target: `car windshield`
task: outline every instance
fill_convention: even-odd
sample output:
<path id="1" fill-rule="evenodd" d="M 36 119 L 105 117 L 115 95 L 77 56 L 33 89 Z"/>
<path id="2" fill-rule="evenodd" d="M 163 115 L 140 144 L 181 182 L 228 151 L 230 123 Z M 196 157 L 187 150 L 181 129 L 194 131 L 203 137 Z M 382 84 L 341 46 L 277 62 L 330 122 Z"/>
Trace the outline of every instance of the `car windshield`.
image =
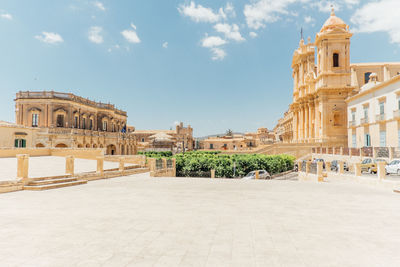
<path id="1" fill-rule="evenodd" d="M 246 177 L 249 177 L 254 176 L 254 172 L 251 172 L 247 174 Z"/>

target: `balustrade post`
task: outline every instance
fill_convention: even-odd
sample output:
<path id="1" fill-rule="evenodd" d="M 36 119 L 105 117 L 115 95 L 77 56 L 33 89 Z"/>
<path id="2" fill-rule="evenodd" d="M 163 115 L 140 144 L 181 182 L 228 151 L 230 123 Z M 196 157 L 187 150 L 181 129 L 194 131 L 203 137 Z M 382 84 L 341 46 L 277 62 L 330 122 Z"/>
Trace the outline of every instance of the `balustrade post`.
<path id="1" fill-rule="evenodd" d="M 386 177 L 386 171 L 385 169 L 386 163 L 382 161 L 380 161 L 377 163 L 378 167 L 377 165 L 378 171 L 377 169 L 378 174 L 378 178 L 381 179 L 385 179 Z"/>
<path id="2" fill-rule="evenodd" d="M 361 163 L 355 163 L 354 166 L 355 172 L 355 176 L 359 176 L 363 175 L 361 173 Z"/>
<path id="3" fill-rule="evenodd" d="M 339 174 L 344 174 L 344 161 L 338 161 Z"/>
<path id="4" fill-rule="evenodd" d="M 17 160 L 17 178 L 19 179 L 26 180 L 28 179 L 29 163 L 29 155 L 27 154 L 18 154 L 17 156 L 16 154 Z"/>
<path id="5" fill-rule="evenodd" d="M 329 171 L 331 171 L 331 162 L 329 161 L 328 160 L 325 164 L 326 169 L 327 173 Z"/>
<path id="6" fill-rule="evenodd" d="M 317 161 L 317 173 L 318 181 L 320 182 L 324 180 L 323 171 L 323 162 L 319 161 L 318 163 Z"/>
<path id="7" fill-rule="evenodd" d="M 310 172 L 311 163 L 312 162 L 308 161 L 306 163 L 306 174 L 309 174 Z"/>
<path id="8" fill-rule="evenodd" d="M 102 175 L 104 172 L 104 156 L 98 156 L 97 158 L 96 156 L 97 162 L 97 173 Z"/>
<path id="9" fill-rule="evenodd" d="M 72 156 L 66 156 L 66 174 L 69 174 L 73 176 L 74 174 L 74 157 Z"/>
<path id="10" fill-rule="evenodd" d="M 119 171 L 122 172 L 125 170 L 125 157 L 120 157 L 119 160 Z"/>

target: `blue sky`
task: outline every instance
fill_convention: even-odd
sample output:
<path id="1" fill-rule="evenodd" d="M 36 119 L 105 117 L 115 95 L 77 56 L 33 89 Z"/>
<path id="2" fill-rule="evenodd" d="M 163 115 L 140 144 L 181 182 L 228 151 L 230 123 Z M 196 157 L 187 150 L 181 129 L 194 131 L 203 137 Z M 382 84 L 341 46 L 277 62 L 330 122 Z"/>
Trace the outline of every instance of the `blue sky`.
<path id="1" fill-rule="evenodd" d="M 128 123 L 139 129 L 170 129 L 178 120 L 193 126 L 196 136 L 225 132 L 229 128 L 237 132 L 254 131 L 260 127 L 272 128 L 291 102 L 292 91 L 291 62 L 293 52 L 298 46 L 301 26 L 305 36 L 313 39 L 329 15 L 331 2 L 336 6 L 336 15 L 348 22 L 354 34 L 351 45 L 351 62 L 399 61 L 400 27 L 397 19 L 400 1 L 394 0 L 365 1 L 361 0 L 316 1 L 312 0 L 240 0 L 236 1 L 206 0 L 189 1 L 181 0 L 103 0 L 99 1 L 59 0 L 0 0 L 0 88 L 2 95 L 0 102 L 0 120 L 14 121 L 14 96 L 18 90 L 50 90 L 70 92 L 99 101 L 112 103 L 129 113 Z"/>

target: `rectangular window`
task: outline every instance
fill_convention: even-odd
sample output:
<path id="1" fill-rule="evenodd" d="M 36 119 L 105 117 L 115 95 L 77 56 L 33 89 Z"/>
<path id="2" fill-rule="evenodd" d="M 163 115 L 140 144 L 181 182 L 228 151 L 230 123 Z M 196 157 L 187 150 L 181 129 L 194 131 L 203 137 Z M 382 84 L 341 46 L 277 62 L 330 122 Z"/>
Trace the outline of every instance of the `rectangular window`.
<path id="1" fill-rule="evenodd" d="M 351 113 L 351 121 L 353 121 L 353 123 L 356 119 L 356 113 L 357 112 L 353 111 Z"/>
<path id="2" fill-rule="evenodd" d="M 89 124 L 89 129 L 92 130 L 93 130 L 93 121 L 94 120 L 90 119 Z"/>
<path id="3" fill-rule="evenodd" d="M 82 121 L 82 129 L 86 129 L 86 118 L 83 118 Z"/>
<path id="4" fill-rule="evenodd" d="M 380 134 L 380 147 L 386 147 L 386 131 L 381 131 Z"/>
<path id="5" fill-rule="evenodd" d="M 371 72 L 366 72 L 364 75 L 364 80 L 365 84 L 368 83 L 370 78 Z"/>
<path id="6" fill-rule="evenodd" d="M 26 140 L 24 139 L 15 139 L 15 147 L 18 148 L 25 148 L 26 146 Z"/>
<path id="7" fill-rule="evenodd" d="M 366 147 L 370 147 L 371 146 L 371 142 L 370 135 L 369 134 L 365 134 L 365 145 Z"/>
<path id="8" fill-rule="evenodd" d="M 400 149 L 400 128 L 398 131 L 398 146 Z"/>
<path id="9" fill-rule="evenodd" d="M 39 115 L 40 114 L 32 114 L 32 127 L 38 127 Z"/>
<path id="10" fill-rule="evenodd" d="M 400 110 L 400 98 L 398 98 L 398 110 Z"/>
<path id="11" fill-rule="evenodd" d="M 368 121 L 368 114 L 369 108 L 368 107 L 364 107 L 364 118 L 367 123 Z"/>
<path id="12" fill-rule="evenodd" d="M 103 121 L 103 131 L 107 131 L 107 121 Z"/>
<path id="13" fill-rule="evenodd" d="M 382 115 L 385 114 L 385 102 L 380 102 L 379 105 L 379 109 L 380 113 L 378 114 Z"/>
<path id="14" fill-rule="evenodd" d="M 356 138 L 356 134 L 353 134 L 352 137 L 352 147 L 355 148 L 357 147 Z"/>
<path id="15" fill-rule="evenodd" d="M 57 127 L 64 127 L 64 116 L 62 115 L 57 115 Z"/>
<path id="16" fill-rule="evenodd" d="M 212 143 L 211 145 L 210 143 L 210 149 L 213 149 L 214 148 Z"/>
<path id="17" fill-rule="evenodd" d="M 78 118 L 76 115 L 74 118 L 75 122 L 74 123 L 75 128 L 79 128 L 78 125 L 79 127 L 78 122 Z"/>

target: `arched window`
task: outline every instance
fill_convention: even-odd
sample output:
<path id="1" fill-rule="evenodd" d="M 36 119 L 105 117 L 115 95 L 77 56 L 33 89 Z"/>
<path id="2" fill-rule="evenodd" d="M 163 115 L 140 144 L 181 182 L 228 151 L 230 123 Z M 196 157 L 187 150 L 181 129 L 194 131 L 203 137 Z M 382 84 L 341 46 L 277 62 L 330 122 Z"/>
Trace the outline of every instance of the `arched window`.
<path id="1" fill-rule="evenodd" d="M 364 73 L 364 80 L 365 84 L 369 82 L 370 76 L 372 73 L 371 72 L 368 72 Z"/>
<path id="2" fill-rule="evenodd" d="M 334 53 L 333 56 L 333 67 L 339 67 L 339 55 L 338 53 Z"/>

